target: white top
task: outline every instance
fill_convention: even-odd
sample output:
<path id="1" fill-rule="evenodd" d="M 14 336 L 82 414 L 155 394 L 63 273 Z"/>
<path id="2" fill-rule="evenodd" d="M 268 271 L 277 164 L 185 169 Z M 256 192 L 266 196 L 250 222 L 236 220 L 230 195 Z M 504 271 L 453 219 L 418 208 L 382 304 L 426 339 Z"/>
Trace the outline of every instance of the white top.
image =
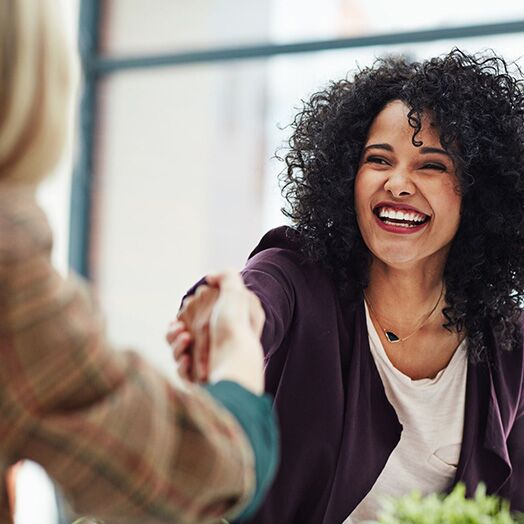
<path id="1" fill-rule="evenodd" d="M 432 379 L 413 380 L 395 368 L 389 359 L 372 322 L 366 304 L 366 316 L 370 349 L 384 386 L 387 398 L 394 408 L 403 428 L 399 442 L 391 454 L 384 468 L 372 488 L 343 524 L 349 524 L 376 519 L 381 499 L 385 496 L 401 496 L 417 490 L 424 494 L 444 491 L 453 479 L 455 475 L 460 452 L 463 431 L 467 366 L 467 356 L 465 339 L 458 347 L 448 365 Z M 398 351 L 402 351 L 402 346 L 398 345 Z"/>

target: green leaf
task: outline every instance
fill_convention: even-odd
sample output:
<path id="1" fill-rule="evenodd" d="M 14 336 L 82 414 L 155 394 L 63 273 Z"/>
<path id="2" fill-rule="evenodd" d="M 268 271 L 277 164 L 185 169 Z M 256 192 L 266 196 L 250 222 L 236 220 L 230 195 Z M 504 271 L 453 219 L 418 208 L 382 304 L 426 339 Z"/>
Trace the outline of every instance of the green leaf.
<path id="1" fill-rule="evenodd" d="M 398 498 L 386 497 L 382 503 L 382 509 L 379 513 L 377 522 L 381 524 L 515 524 L 513 523 L 524 524 L 524 515 L 511 515 L 508 502 L 494 496 L 487 495 L 485 486 L 480 483 L 473 499 L 466 498 L 466 490 L 464 484 L 458 484 L 449 495 L 431 494 L 424 497 L 420 492 L 415 491 L 408 495 Z"/>

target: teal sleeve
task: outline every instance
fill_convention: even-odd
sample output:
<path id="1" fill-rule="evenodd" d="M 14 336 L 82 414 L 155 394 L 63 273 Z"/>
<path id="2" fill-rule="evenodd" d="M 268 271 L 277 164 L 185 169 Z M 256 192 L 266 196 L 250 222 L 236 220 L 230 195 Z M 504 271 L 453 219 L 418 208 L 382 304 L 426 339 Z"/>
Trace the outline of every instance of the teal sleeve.
<path id="1" fill-rule="evenodd" d="M 221 381 L 215 384 L 205 386 L 206 390 L 218 401 L 233 414 L 243 429 L 252 447 L 255 459 L 256 481 L 256 487 L 255 492 L 249 504 L 235 520 L 237 522 L 251 517 L 259 507 L 275 475 L 279 458 L 279 435 L 276 417 L 272 408 L 272 399 L 270 395 L 257 396 L 235 382 L 229 381 Z"/>

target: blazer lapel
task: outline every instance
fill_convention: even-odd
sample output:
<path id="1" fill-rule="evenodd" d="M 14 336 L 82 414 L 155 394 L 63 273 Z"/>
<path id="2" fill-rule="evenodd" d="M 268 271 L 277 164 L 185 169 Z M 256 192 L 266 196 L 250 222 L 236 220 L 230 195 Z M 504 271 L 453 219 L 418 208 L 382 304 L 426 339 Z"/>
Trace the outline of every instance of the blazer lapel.
<path id="1" fill-rule="evenodd" d="M 461 481 L 465 483 L 468 496 L 473 496 L 479 483 L 483 482 L 486 486 L 488 493 L 503 495 L 504 486 L 511 474 L 512 469 L 506 442 L 506 429 L 502 416 L 494 378 L 495 369 L 490 365 L 469 363 L 468 368 L 468 375 L 466 393 L 466 403 L 462 450 L 454 483 Z"/>
<path id="2" fill-rule="evenodd" d="M 484 448 L 492 454 L 491 479 L 486 478 L 485 482 L 489 492 L 495 493 L 499 493 L 511 475 L 512 469 L 506 439 L 508 431 L 502 419 L 499 401 L 495 387 L 493 377 L 494 370 L 492 368 L 489 377 L 489 397 L 488 410 L 484 440 Z"/>

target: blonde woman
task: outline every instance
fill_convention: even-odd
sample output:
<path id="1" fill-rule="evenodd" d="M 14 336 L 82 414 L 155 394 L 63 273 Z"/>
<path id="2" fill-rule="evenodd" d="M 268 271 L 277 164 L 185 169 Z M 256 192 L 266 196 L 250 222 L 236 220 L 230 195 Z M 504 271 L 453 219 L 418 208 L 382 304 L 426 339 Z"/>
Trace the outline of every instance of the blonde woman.
<path id="1" fill-rule="evenodd" d="M 74 82 L 74 66 L 57 16 L 58 6 L 53 0 L 0 0 L 0 522 L 12 522 L 4 481 L 9 466 L 26 457 L 40 463 L 61 486 L 77 511 L 115 523 L 206 522 L 245 511 L 252 512 L 273 474 L 276 452 L 276 428 L 267 397 L 263 397 L 262 353 L 259 340 L 263 318 L 262 310 L 236 275 L 227 273 L 210 278 L 211 288 L 203 289 L 184 306 L 188 319 L 218 293 L 219 298 L 210 327 L 215 359 L 211 364 L 211 385 L 205 388 L 189 386 L 189 392 L 178 391 L 134 354 L 112 351 L 104 340 L 102 324 L 85 286 L 74 277 L 64 281 L 50 264 L 51 234 L 45 216 L 35 203 L 35 185 L 53 168 L 61 154 L 67 132 L 68 113 Z M 182 322 L 176 325 L 177 335 L 191 339 Z"/>

